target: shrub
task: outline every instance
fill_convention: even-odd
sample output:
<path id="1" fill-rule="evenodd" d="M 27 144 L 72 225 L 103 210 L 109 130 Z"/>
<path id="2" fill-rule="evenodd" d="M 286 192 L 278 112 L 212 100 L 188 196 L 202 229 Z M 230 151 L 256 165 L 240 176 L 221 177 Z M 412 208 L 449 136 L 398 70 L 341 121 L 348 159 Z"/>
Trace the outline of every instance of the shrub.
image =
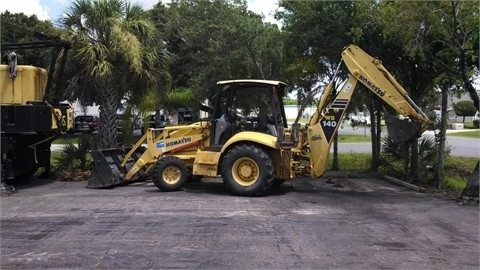
<path id="1" fill-rule="evenodd" d="M 465 122 L 465 117 L 468 116 L 473 116 L 476 114 L 477 110 L 472 100 L 460 100 L 462 101 L 458 101 L 454 106 L 454 110 L 456 115 L 464 117 L 462 122 Z"/>
<path id="2" fill-rule="evenodd" d="M 67 181 L 82 181 L 87 179 L 90 175 L 90 171 L 93 167 L 93 160 L 90 151 L 92 148 L 92 136 L 85 135 L 80 137 L 76 146 L 71 142 L 67 142 L 57 157 L 55 157 L 55 169 L 62 180 Z"/>
<path id="3" fill-rule="evenodd" d="M 474 119 L 476 120 L 473 120 L 473 126 L 478 129 L 479 128 L 480 128 L 479 124 L 479 120 L 478 119 Z"/>
<path id="4" fill-rule="evenodd" d="M 389 175 L 398 177 L 407 180 L 410 167 L 410 146 L 408 142 L 399 143 L 387 137 L 382 142 L 382 151 L 380 155 L 382 167 L 389 172 Z M 418 151 L 419 161 L 420 171 L 423 181 L 428 182 L 432 180 L 429 176 L 429 172 L 434 171 L 438 163 L 438 144 L 435 138 L 425 137 L 419 142 Z M 446 149 L 446 155 L 449 155 L 449 149 Z"/>

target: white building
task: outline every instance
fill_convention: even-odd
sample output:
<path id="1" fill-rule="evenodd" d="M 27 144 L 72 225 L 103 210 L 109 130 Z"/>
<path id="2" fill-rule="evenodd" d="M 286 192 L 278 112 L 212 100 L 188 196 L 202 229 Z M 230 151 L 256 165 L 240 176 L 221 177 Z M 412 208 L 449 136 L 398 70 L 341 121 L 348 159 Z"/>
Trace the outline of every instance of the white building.
<path id="1" fill-rule="evenodd" d="M 71 104 L 74 110 L 74 114 L 75 116 L 84 115 L 91 115 L 96 116 L 98 117 L 100 113 L 99 109 L 99 105 L 96 105 L 95 103 L 91 106 L 82 106 L 79 100 L 77 100 Z"/>

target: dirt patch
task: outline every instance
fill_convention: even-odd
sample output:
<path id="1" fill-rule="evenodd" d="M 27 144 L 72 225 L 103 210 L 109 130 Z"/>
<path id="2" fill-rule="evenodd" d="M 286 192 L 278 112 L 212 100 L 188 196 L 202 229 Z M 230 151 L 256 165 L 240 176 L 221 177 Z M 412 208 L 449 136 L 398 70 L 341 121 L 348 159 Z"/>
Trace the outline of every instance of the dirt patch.
<path id="1" fill-rule="evenodd" d="M 63 171 L 58 173 L 58 179 L 59 181 L 72 182 L 86 181 L 89 179 L 91 175 L 91 171 L 86 171 L 74 170 L 72 171 Z"/>
<path id="2" fill-rule="evenodd" d="M 344 178 L 342 179 L 328 179 L 324 182 L 331 185 L 332 183 L 332 187 L 346 191 L 366 192 L 373 191 L 367 187 L 360 182 L 358 181 L 353 180 L 353 179 Z"/>

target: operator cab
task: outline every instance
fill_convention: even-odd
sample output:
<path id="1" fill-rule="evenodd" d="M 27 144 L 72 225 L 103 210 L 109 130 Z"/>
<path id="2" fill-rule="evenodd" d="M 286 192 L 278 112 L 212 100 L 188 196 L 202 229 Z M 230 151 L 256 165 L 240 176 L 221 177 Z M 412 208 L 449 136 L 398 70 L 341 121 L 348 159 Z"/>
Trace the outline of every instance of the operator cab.
<path id="1" fill-rule="evenodd" d="M 283 98 L 285 94 L 286 84 L 280 81 L 260 80 L 231 80 L 217 82 L 218 92 L 213 98 L 213 119 L 210 145 L 214 147 L 223 145 L 236 133 L 247 131 L 262 132 L 277 137 L 279 128 L 287 128 L 287 122 L 283 102 Z"/>

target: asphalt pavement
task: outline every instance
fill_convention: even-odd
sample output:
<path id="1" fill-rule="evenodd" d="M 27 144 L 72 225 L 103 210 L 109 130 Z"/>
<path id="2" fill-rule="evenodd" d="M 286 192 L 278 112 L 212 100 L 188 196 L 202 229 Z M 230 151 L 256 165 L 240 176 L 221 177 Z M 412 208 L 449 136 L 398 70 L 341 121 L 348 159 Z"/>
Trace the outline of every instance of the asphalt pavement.
<path id="1" fill-rule="evenodd" d="M 112 189 L 85 189 L 86 182 L 39 181 L 19 188 L 18 193 L 0 198 L 2 207 L 1 222 L 1 269 L 165 269 L 169 268 L 188 269 L 479 269 L 479 205 L 464 205 L 427 194 L 415 192 L 379 179 L 351 179 L 329 175 L 323 178 L 311 179 L 296 179 L 275 187 L 269 196 L 256 198 L 236 197 L 227 193 L 219 179 L 214 178 L 188 184 L 179 192 L 161 192 L 150 182 L 137 183 Z"/>

